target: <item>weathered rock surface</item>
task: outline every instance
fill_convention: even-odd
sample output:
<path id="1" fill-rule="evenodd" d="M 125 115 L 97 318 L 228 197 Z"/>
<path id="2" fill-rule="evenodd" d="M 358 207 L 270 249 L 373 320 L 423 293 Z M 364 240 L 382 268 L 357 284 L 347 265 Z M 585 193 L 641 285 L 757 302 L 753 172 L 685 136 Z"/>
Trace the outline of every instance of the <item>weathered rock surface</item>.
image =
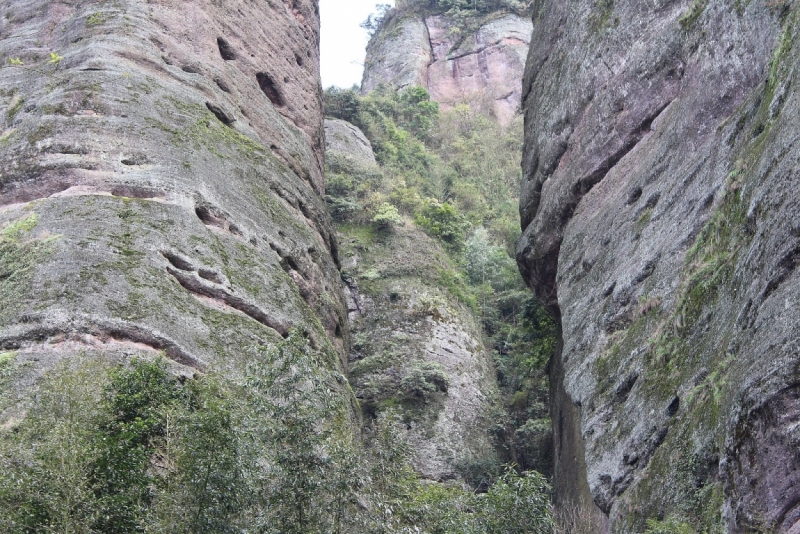
<path id="1" fill-rule="evenodd" d="M 408 17 L 395 22 L 390 26 L 375 34 L 368 45 L 367 54 L 361 88 L 363 94 L 370 92 L 382 84 L 394 86 L 400 89 L 416 85 L 427 87 L 427 70 L 432 60 L 432 53 L 429 33 L 425 20 L 415 17 Z"/>
<path id="2" fill-rule="evenodd" d="M 700 528 L 739 532 L 796 532 L 800 527 L 800 435 L 798 274 L 799 231 L 797 123 L 800 112 L 797 88 L 797 10 L 794 2 L 741 3 L 664 0 L 653 3 L 619 0 L 615 2 L 539 3 L 525 80 L 526 142 L 521 210 L 524 233 L 518 245 L 518 260 L 525 279 L 561 322 L 564 346 L 553 365 L 557 495 L 561 501 L 589 495 L 609 517 L 611 533 L 643 532 L 646 519 L 673 515 Z"/>
<path id="3" fill-rule="evenodd" d="M 532 22 L 513 14 L 498 14 L 485 21 L 473 32 L 463 37 L 451 32 L 454 22 L 443 16 L 427 16 L 405 15 L 391 21 L 373 37 L 368 47 L 362 89 L 363 94 L 373 90 L 380 84 L 402 88 L 418 84 L 429 91 L 432 99 L 448 107 L 463 101 L 478 100 L 491 107 L 501 122 L 508 123 L 518 110 L 521 97 L 521 82 L 532 31 Z"/>
<path id="4" fill-rule="evenodd" d="M 342 247 L 342 272 L 349 288 L 348 305 L 353 344 L 350 354 L 350 379 L 355 393 L 367 413 L 374 416 L 391 408 L 398 409 L 406 426 L 405 436 L 413 452 L 412 465 L 423 476 L 437 481 L 468 476 L 474 466 L 496 461 L 490 428 L 502 410 L 494 372 L 488 351 L 483 345 L 480 327 L 469 310 L 440 285 L 441 272 L 453 269 L 439 244 L 410 222 L 390 231 L 377 231 L 371 226 L 341 225 L 338 236 Z M 337 172 L 349 172 L 356 177 L 365 171 L 364 137 L 360 130 L 346 122 L 326 120 L 327 158 L 337 164 Z M 437 390 L 417 396 L 405 386 L 416 368 Z M 443 388 L 436 370 L 446 373 L 450 383 Z"/>
<path id="5" fill-rule="evenodd" d="M 370 142 L 359 128 L 345 121 L 337 119 L 326 119 L 324 123 L 326 146 L 326 158 L 341 159 L 345 160 L 340 165 L 338 161 L 335 163 L 355 174 L 379 170 L 378 165 Z"/>
<path id="6" fill-rule="evenodd" d="M 0 150 L 0 351 L 17 351 L 17 369 L 27 377 L 80 350 L 122 355 L 162 351 L 184 369 L 235 368 L 251 346 L 277 341 L 293 327 L 306 331 L 318 347 L 333 347 L 345 361 L 348 350 L 346 309 L 340 288 L 335 237 L 323 200 L 323 131 L 318 60 L 318 9 L 316 0 L 253 2 L 237 1 L 67 3 L 30 0 L 7 4 L 0 25 L 0 57 L 15 59 L 0 70 L 0 107 L 3 111 Z"/>

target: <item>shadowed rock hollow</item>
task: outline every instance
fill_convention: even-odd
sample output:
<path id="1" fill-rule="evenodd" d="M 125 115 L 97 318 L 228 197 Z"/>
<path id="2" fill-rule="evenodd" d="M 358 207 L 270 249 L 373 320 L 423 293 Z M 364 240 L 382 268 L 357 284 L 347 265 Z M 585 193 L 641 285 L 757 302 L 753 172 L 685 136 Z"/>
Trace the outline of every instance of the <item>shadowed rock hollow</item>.
<path id="1" fill-rule="evenodd" d="M 553 363 L 557 498 L 561 501 L 589 497 L 609 516 L 611 533 L 643 532 L 646 520 L 673 516 L 702 530 L 796 532 L 800 525 L 798 402 L 798 259 L 797 146 L 797 11 L 796 2 L 699 2 L 668 0 L 651 3 L 618 0 L 614 2 L 538 3 L 525 81 L 526 139 L 521 213 L 524 232 L 516 253 L 524 278 L 561 323 L 563 347 Z"/>
<path id="2" fill-rule="evenodd" d="M 62 3 L 35 0 L 7 3 L 1 23 L 0 57 L 13 58 L 0 69 L 0 107 L 3 111 L 0 139 L 0 246 L 0 350 L 16 352 L 17 367 L 24 370 L 20 384 L 80 350 L 122 355 L 163 351 L 184 370 L 235 367 L 249 347 L 281 340 L 292 327 L 307 332 L 317 348 L 333 347 L 344 364 L 348 348 L 348 330 L 337 265 L 336 241 L 323 200 L 323 137 L 319 70 L 317 1 L 306 0 L 255 2 L 170 2 Z"/>

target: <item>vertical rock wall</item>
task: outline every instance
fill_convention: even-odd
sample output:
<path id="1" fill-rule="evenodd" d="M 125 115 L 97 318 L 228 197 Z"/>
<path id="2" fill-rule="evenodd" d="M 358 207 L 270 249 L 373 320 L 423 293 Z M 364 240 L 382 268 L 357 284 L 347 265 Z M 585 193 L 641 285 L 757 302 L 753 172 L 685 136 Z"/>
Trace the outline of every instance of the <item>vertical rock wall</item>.
<path id="1" fill-rule="evenodd" d="M 399 88 L 418 85 L 428 89 L 432 99 L 448 107 L 463 101 L 476 100 L 490 107 L 501 122 L 508 123 L 518 111 L 521 95 L 521 82 L 532 29 L 531 23 L 523 18 L 512 14 L 496 14 L 483 21 L 477 28 L 465 35 L 452 32 L 456 23 L 445 16 L 402 14 L 391 20 L 372 38 L 368 46 L 362 89 L 365 94 L 382 84 Z"/>
<path id="2" fill-rule="evenodd" d="M 552 368 L 560 405 L 553 406 L 558 462 L 556 484 L 560 499 L 574 499 L 587 492 L 609 518 L 612 533 L 643 532 L 647 519 L 677 518 L 703 531 L 795 533 L 800 526 L 800 418 L 800 368 L 798 251 L 800 246 L 796 136 L 800 104 L 797 94 L 797 2 L 662 1 L 588 1 L 538 3 L 524 87 L 526 138 L 521 214 L 524 232 L 516 253 L 525 279 L 562 324 L 563 348 Z M 578 424 L 561 424 L 560 413 L 576 415 Z"/>
<path id="3" fill-rule="evenodd" d="M 348 347 L 346 310 L 340 289 L 335 238 L 323 200 L 323 139 L 319 66 L 319 14 L 316 0 L 225 1 L 123 1 L 111 3 L 17 0 L 2 2 L 0 92 L 0 351 L 15 351 L 21 395 L 31 376 L 78 352 L 89 351 L 121 356 L 163 351 L 184 370 L 235 368 L 250 346 L 273 343 L 294 327 L 306 331 L 318 348 L 333 347 L 344 363 Z"/>

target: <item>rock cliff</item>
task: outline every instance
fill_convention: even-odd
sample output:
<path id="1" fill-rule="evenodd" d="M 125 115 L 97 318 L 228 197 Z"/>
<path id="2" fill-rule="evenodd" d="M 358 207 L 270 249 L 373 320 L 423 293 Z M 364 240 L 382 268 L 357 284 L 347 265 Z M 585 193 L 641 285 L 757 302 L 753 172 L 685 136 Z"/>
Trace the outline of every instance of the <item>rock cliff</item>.
<path id="1" fill-rule="evenodd" d="M 796 2 L 740 2 L 669 0 L 650 2 L 589 0 L 575 3 L 539 2 L 534 15 L 534 31 L 524 84 L 526 135 L 521 213 L 524 232 L 516 253 L 524 278 L 561 324 L 563 346 L 552 363 L 557 494 L 560 501 L 590 497 L 608 517 L 611 533 L 643 532 L 646 520 L 676 519 L 704 532 L 797 532 L 800 527 L 800 389 L 797 304 L 800 282 L 796 272 L 800 248 L 796 135 L 800 103 L 797 92 L 798 18 Z"/>
<path id="2" fill-rule="evenodd" d="M 342 224 L 337 228 L 342 250 L 342 273 L 348 287 L 348 307 L 353 343 L 349 358 L 351 383 L 366 415 L 375 416 L 395 409 L 402 418 L 414 468 L 423 477 L 434 480 L 461 478 L 479 484 L 477 471 L 498 461 L 490 429 L 502 411 L 494 370 L 487 350 L 483 343 L 481 329 L 472 312 L 441 284 L 441 278 L 454 269 L 450 259 L 440 244 L 408 220 L 392 229 L 380 230 L 371 225 Z M 370 173 L 379 172 L 369 142 L 358 128 L 342 120 L 325 120 L 328 167 L 333 171 L 362 179 Z"/>
<path id="3" fill-rule="evenodd" d="M 466 100 L 477 100 L 491 107 L 499 120 L 507 124 L 518 110 L 521 96 L 521 81 L 532 30 L 532 22 L 513 14 L 496 14 L 483 21 L 477 28 L 464 35 L 453 31 L 455 22 L 442 15 L 426 15 L 404 14 L 391 19 L 373 37 L 368 46 L 361 92 L 367 93 L 382 84 L 399 88 L 418 85 L 428 89 L 432 99 L 447 107 Z"/>
<path id="4" fill-rule="evenodd" d="M 204 369 L 234 370 L 249 347 L 282 339 L 292 327 L 305 331 L 317 347 L 332 347 L 340 354 L 342 371 L 348 354 L 348 327 L 338 270 L 336 240 L 323 199 L 323 128 L 319 74 L 319 11 L 316 0 L 233 1 L 74 3 L 28 0 L 13 2 L 0 21 L 0 53 L 5 63 L 0 71 L 0 106 L 3 110 L 0 145 L 0 349 L 14 352 L 20 396 L 34 378 L 63 358 L 81 352 L 97 352 L 117 357 L 164 352 L 186 373 Z"/>

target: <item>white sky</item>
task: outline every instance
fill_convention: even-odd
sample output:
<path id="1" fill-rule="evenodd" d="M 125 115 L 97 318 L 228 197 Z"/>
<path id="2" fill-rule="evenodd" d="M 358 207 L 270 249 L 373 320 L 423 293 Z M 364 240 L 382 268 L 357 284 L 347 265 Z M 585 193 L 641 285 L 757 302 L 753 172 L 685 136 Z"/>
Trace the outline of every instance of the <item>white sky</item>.
<path id="1" fill-rule="evenodd" d="M 369 14 L 376 12 L 376 4 L 394 4 L 394 0 L 320 0 L 321 30 L 321 74 L 323 87 L 336 86 L 348 88 L 355 84 L 360 85 L 368 36 L 367 31 L 359 27 Z"/>

